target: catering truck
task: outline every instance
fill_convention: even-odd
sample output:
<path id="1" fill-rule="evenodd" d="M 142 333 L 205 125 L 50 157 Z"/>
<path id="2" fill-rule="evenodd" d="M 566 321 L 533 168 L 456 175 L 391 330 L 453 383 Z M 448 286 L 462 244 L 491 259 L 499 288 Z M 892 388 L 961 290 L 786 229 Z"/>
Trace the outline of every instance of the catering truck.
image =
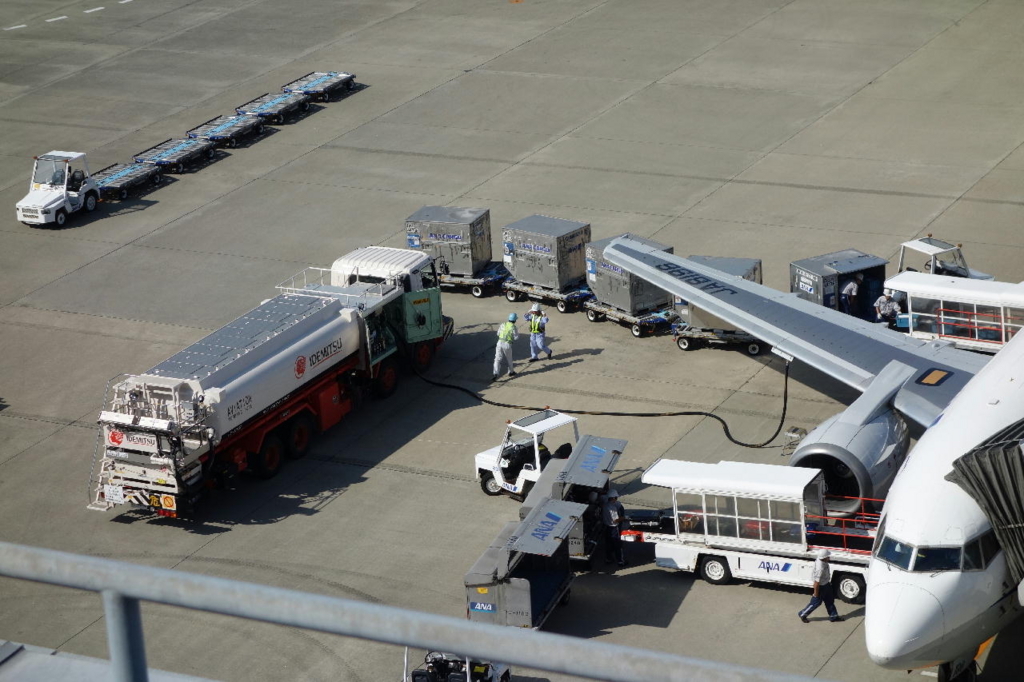
<path id="1" fill-rule="evenodd" d="M 336 260 L 330 269 L 309 268 L 278 286 L 278 295 L 142 374 L 116 376 L 108 385 L 99 421 L 99 438 L 91 475 L 91 509 L 104 511 L 125 505 L 145 508 L 165 517 L 188 515 L 207 488 L 231 482 L 238 472 L 248 470 L 260 479 L 276 476 L 286 458 L 298 459 L 307 453 L 312 437 L 348 415 L 365 390 L 384 398 L 396 390 L 400 359 L 422 369 L 429 365 L 439 345 L 452 333 L 453 320 L 443 316 L 436 273 L 430 258 L 419 251 L 367 246 Z"/>
<path id="2" fill-rule="evenodd" d="M 833 583 L 838 597 L 850 603 L 863 603 L 867 569 L 879 515 L 871 510 L 878 501 L 843 498 L 843 509 L 850 508 L 853 501 L 860 501 L 859 510 L 835 514 L 826 503 L 824 478 L 820 469 L 723 461 L 716 464 L 659 459 L 641 475 L 641 482 L 670 489 L 674 507 L 664 510 L 627 510 L 630 528 L 622 532 L 622 540 L 655 544 L 655 564 L 664 568 L 697 572 L 710 584 L 725 584 L 733 578 L 809 587 L 813 585 L 812 572 L 816 550 L 830 549 Z"/>

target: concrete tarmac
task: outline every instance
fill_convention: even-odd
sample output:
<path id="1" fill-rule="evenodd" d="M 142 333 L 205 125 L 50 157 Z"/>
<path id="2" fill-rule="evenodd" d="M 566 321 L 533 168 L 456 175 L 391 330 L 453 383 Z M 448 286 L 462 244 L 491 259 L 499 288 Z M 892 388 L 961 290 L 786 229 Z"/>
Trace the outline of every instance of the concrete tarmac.
<path id="1" fill-rule="evenodd" d="M 213 494 L 194 523 L 86 511 L 87 487 L 104 387 L 113 375 L 145 370 L 274 294 L 274 285 L 308 265 L 324 266 L 358 245 L 404 246 L 404 218 L 426 204 L 490 207 L 495 243 L 503 225 L 534 213 L 592 222 L 594 239 L 629 231 L 673 245 L 677 253 L 762 258 L 766 284 L 787 290 L 789 261 L 851 247 L 892 259 L 902 241 L 928 233 L 962 243 L 970 264 L 1007 282 L 1023 280 L 1020 227 L 1024 214 L 1024 92 L 1021 43 L 1024 5 L 994 0 L 558 0 L 384 0 L 110 0 L 16 0 L 0 6 L 0 282 L 0 539 L 458 616 L 465 614 L 462 576 L 505 522 L 516 518 L 516 502 L 484 496 L 473 479 L 472 455 L 496 443 L 506 419 L 523 416 L 408 377 L 396 396 L 368 405 L 319 440 L 311 456 L 266 482 L 244 479 L 238 491 Z M 782 359 L 727 350 L 680 353 L 665 336 L 636 340 L 615 323 L 590 324 L 582 314 L 553 316 L 549 337 L 555 359 L 525 366 L 519 378 L 489 383 L 495 325 L 524 304 L 445 293 L 444 306 L 458 326 L 430 375 L 515 404 L 609 411 L 713 410 L 744 440 L 759 441 L 773 433 L 782 407 Z M 848 682 L 908 679 L 905 672 L 881 670 L 865 657 L 862 607 L 840 606 L 844 624 L 798 621 L 807 591 L 741 583 L 718 587 L 658 568 L 640 547 L 627 568 L 584 574 L 546 629 L 583 637 Z M 64 229 L 38 229 L 17 223 L 13 206 L 26 192 L 33 156 L 53 149 L 86 151 L 93 171 L 183 132 L 312 70 L 356 72 L 359 89 L 144 193 L 71 219 Z M 143 607 L 149 662 L 157 668 L 222 680 L 391 680 L 400 678 L 402 650 L 393 647 L 149 605 Z M 715 422 L 699 418 L 582 417 L 581 430 L 631 441 L 614 478 L 627 506 L 669 504 L 638 479 L 658 457 L 784 463 L 780 445 L 754 450 L 730 445 Z M 98 595 L 0 579 L 0 638 L 105 658 L 105 631 Z M 812 427 L 853 399 L 853 393 L 805 367 L 795 367 L 786 426 Z M 1008 680 L 1024 634 L 1020 626 L 997 638 L 980 679 Z M 566 677 L 519 670 L 518 680 L 561 682 Z"/>

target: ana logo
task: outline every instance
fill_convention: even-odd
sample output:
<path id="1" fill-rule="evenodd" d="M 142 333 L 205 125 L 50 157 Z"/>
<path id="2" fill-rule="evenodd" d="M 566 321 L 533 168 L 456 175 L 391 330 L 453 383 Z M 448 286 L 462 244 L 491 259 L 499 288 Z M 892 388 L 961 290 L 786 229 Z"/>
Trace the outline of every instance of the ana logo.
<path id="1" fill-rule="evenodd" d="M 766 561 L 759 562 L 758 568 L 769 573 L 773 571 L 782 572 L 788 572 L 793 565 L 789 563 L 785 563 Z"/>
<path id="2" fill-rule="evenodd" d="M 493 603 L 477 602 L 470 602 L 470 610 L 476 612 L 487 612 L 491 613 L 495 612 L 495 606 Z"/>
<path id="3" fill-rule="evenodd" d="M 124 435 L 122 432 L 115 430 L 111 430 L 108 435 L 109 441 L 114 445 L 121 445 L 124 439 Z"/>
<path id="4" fill-rule="evenodd" d="M 546 540 L 561 520 L 562 517 L 550 512 L 545 515 L 545 516 L 531 532 L 531 536 L 540 540 Z"/>
<path id="5" fill-rule="evenodd" d="M 305 373 L 307 364 L 307 360 L 305 356 L 298 356 L 295 362 L 294 374 L 297 379 L 302 377 Z"/>
<path id="6" fill-rule="evenodd" d="M 585 454 L 579 467 L 592 473 L 598 473 L 598 465 L 601 463 L 602 455 L 607 451 L 596 446 L 591 446 L 591 450 Z"/>

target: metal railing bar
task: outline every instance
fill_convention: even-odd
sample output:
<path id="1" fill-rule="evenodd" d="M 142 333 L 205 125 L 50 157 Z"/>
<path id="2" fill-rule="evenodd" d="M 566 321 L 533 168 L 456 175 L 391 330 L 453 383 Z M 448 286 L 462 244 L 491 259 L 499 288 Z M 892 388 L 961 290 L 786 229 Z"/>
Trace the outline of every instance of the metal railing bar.
<path id="1" fill-rule="evenodd" d="M 517 628 L 497 626 L 385 606 L 224 579 L 0 542 L 0 575 L 98 592 L 115 591 L 124 597 L 398 645 L 453 652 L 483 660 L 496 661 L 609 682 L 682 682 L 697 679 L 713 682 L 752 682 L 811 681 L 809 677 L 751 668 Z"/>
<path id="2" fill-rule="evenodd" d="M 148 672 L 139 600 L 125 596 L 117 591 L 106 589 L 101 592 L 108 640 L 108 646 L 114 682 L 148 682 Z"/>

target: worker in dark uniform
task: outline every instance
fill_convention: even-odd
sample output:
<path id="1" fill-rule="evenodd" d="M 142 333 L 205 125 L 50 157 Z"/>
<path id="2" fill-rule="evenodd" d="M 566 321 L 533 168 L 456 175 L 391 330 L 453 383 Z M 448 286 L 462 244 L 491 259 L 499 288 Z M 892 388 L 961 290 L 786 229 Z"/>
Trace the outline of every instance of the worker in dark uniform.
<path id="1" fill-rule="evenodd" d="M 606 564 L 616 561 L 620 567 L 625 565 L 624 555 L 621 534 L 625 524 L 625 517 L 624 508 L 618 500 L 618 492 L 613 489 L 608 492 L 607 498 L 602 507 L 602 521 L 606 530 Z"/>

